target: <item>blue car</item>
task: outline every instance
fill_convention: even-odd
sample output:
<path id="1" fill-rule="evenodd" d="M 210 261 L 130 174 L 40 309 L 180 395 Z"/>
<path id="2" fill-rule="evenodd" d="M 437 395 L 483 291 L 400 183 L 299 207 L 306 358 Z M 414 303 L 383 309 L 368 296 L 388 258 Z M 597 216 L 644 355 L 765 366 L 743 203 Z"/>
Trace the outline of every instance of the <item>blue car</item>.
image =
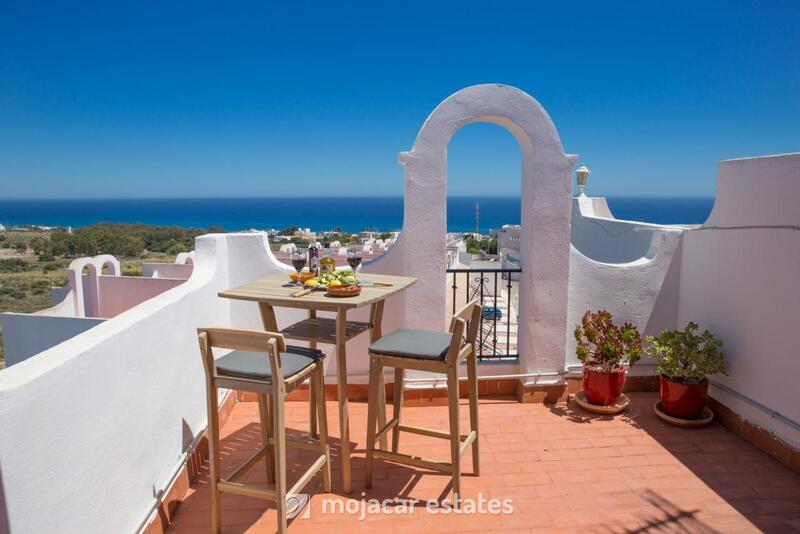
<path id="1" fill-rule="evenodd" d="M 489 306 L 484 306 L 482 309 L 482 318 L 485 320 L 493 320 L 495 319 L 500 320 L 502 317 L 502 311 L 501 309 Z"/>

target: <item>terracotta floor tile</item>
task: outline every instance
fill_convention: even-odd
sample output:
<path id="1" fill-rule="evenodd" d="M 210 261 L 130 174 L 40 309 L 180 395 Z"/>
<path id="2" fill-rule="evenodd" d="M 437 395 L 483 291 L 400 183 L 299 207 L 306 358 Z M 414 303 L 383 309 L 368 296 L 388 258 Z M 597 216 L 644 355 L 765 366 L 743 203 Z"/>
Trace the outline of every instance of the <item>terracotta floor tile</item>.
<path id="1" fill-rule="evenodd" d="M 312 496 L 307 518 L 298 517 L 289 524 L 291 532 L 367 532 L 385 534 L 408 532 L 574 532 L 677 531 L 700 532 L 785 532 L 800 529 L 800 477 L 717 423 L 694 431 L 666 426 L 651 413 L 656 393 L 631 393 L 630 411 L 617 417 L 589 415 L 568 404 L 546 405 L 493 400 L 480 402 L 481 477 L 471 476 L 471 451 L 465 455 L 462 495 L 476 503 L 481 499 L 511 500 L 513 511 L 507 514 L 432 513 L 425 504 L 451 498 L 449 476 L 376 460 L 374 488 L 363 493 L 364 461 L 362 452 L 353 457 L 353 494 L 342 495 L 336 403 L 328 403 L 333 461 L 333 493 L 323 495 L 319 478 L 308 487 Z M 261 445 L 256 402 L 237 403 L 222 432 L 223 472 L 228 473 Z M 257 499 L 224 495 L 222 516 L 225 534 L 275 532 L 275 506 Z M 170 531 L 180 533 L 207 532 L 210 519 L 210 496 L 205 465 L 178 508 Z M 361 506 L 362 499 L 420 499 L 411 513 L 354 514 L 337 511 L 333 505 Z M 413 435 L 401 435 L 401 452 L 448 459 L 450 449 L 446 441 Z M 449 423 L 446 406 L 404 407 L 404 423 L 446 429 Z M 365 442 L 366 403 L 351 403 L 351 439 L 358 450 Z M 287 403 L 287 425 L 296 433 L 307 431 L 308 406 L 304 401 Z M 311 459 L 311 455 L 294 450 L 289 452 L 290 485 Z M 264 463 L 259 463 L 247 480 L 265 482 Z M 468 407 L 462 403 L 460 414 L 462 429 L 468 429 Z"/>

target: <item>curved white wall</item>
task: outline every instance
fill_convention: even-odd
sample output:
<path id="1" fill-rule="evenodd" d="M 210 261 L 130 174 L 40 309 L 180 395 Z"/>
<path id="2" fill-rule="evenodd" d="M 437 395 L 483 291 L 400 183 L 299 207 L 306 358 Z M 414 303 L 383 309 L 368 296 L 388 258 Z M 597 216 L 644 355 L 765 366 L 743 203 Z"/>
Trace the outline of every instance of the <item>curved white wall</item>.
<path id="1" fill-rule="evenodd" d="M 569 326 L 566 339 L 566 368 L 574 373 L 580 370 L 580 364 L 575 355 L 575 341 L 572 331 L 586 310 L 608 309 L 617 323 L 631 322 L 648 334 L 655 334 L 664 328 L 676 328 L 681 236 L 684 228 L 615 220 L 603 198 L 578 197 L 573 199 L 572 234 L 572 246 L 570 258 L 568 322 Z M 632 374 L 652 374 L 652 362 L 644 360 L 632 370 Z"/>
<path id="2" fill-rule="evenodd" d="M 668 227 L 615 219 L 608 209 L 606 199 L 601 197 L 575 197 L 573 201 L 571 235 L 571 245 L 586 257 L 598 262 L 614 264 L 630 263 L 650 256 L 658 247 L 658 243 L 653 243 L 659 230 L 672 228 Z"/>

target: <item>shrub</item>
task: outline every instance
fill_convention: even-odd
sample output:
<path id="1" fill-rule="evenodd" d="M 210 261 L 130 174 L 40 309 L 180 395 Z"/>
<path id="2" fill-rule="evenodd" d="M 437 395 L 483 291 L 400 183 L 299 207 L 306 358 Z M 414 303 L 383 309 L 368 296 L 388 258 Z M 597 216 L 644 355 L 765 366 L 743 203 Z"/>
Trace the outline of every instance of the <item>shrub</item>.
<path id="1" fill-rule="evenodd" d="M 46 280 L 37 280 L 31 284 L 31 293 L 35 295 L 41 295 L 50 292 L 50 283 Z"/>
<path id="2" fill-rule="evenodd" d="M 170 255 L 177 256 L 179 253 L 191 251 L 191 248 L 185 244 L 181 242 L 176 241 L 172 241 L 170 245 L 166 248 L 165 252 Z"/>
<path id="3" fill-rule="evenodd" d="M 0 260 L 0 273 L 14 273 L 25 272 L 31 269 L 29 263 L 17 258 L 13 258 L 11 259 L 4 259 Z"/>
<path id="4" fill-rule="evenodd" d="M 676 382 L 693 383 L 703 382 L 708 375 L 720 373 L 727 374 L 722 350 L 722 341 L 716 339 L 711 332 L 705 330 L 700 334 L 695 334 L 699 327 L 696 323 L 690 321 L 683 331 L 665 329 L 656 337 L 650 337 L 646 339 L 648 353 L 658 361 L 657 370 L 658 374 Z"/>
<path id="5" fill-rule="evenodd" d="M 0 296 L 7 296 L 15 300 L 22 300 L 27 297 L 27 293 L 17 288 L 9 287 L 0 287 Z"/>
<path id="6" fill-rule="evenodd" d="M 588 311 L 584 314 L 580 325 L 576 326 L 574 333 L 577 343 L 576 353 L 579 360 L 594 370 L 609 372 L 619 369 L 624 362 L 633 365 L 641 358 L 642 340 L 637 328 L 630 323 L 626 323 L 619 327 L 614 324 L 612 314 L 604 309 L 595 313 Z"/>

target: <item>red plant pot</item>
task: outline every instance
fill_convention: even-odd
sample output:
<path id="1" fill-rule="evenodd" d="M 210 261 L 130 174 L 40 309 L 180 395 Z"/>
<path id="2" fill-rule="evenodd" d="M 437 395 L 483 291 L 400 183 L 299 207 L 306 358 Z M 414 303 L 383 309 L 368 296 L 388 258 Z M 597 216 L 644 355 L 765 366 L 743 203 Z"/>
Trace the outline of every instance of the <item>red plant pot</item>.
<path id="1" fill-rule="evenodd" d="M 584 393 L 588 402 L 592 404 L 607 406 L 614 404 L 621 396 L 625 380 L 625 369 L 620 367 L 617 371 L 608 372 L 593 370 L 584 365 L 582 384 Z"/>
<path id="2" fill-rule="evenodd" d="M 708 395 L 708 380 L 698 383 L 686 383 L 676 382 L 662 376 L 660 376 L 660 397 L 664 410 L 671 416 L 684 419 L 693 419 L 697 418 L 702 414 L 705 407 Z"/>

